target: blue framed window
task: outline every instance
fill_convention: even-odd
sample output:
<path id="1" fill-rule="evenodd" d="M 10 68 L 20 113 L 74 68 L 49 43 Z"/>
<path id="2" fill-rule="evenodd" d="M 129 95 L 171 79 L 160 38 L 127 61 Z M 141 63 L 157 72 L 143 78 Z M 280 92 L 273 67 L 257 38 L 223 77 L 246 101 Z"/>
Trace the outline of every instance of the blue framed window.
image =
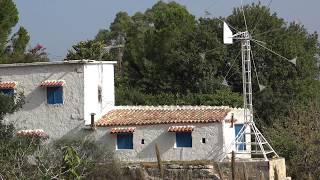
<path id="1" fill-rule="evenodd" d="M 240 131 L 244 125 L 242 124 L 235 124 L 235 137 L 237 137 L 237 136 L 240 132 Z M 239 143 L 241 144 L 236 144 L 236 150 L 241 151 L 246 150 L 246 146 L 245 143 Z M 245 134 L 244 134 L 239 138 L 240 142 L 245 142 Z"/>
<path id="2" fill-rule="evenodd" d="M 14 94 L 14 89 L 0 89 L 0 93 L 2 93 L 8 95 Z"/>
<path id="3" fill-rule="evenodd" d="M 176 132 L 176 147 L 192 147 L 192 136 L 191 132 Z"/>
<path id="4" fill-rule="evenodd" d="M 117 149 L 133 149 L 133 134 L 131 133 L 128 133 L 124 134 L 117 134 Z"/>
<path id="5" fill-rule="evenodd" d="M 61 86 L 57 87 L 47 87 L 47 103 L 50 104 L 62 104 L 63 102 L 63 87 Z"/>

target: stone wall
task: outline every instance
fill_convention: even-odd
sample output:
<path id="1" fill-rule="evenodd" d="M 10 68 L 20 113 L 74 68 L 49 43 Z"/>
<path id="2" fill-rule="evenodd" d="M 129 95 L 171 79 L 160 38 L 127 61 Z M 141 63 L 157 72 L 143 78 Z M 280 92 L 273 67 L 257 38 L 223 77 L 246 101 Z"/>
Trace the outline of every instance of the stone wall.
<path id="1" fill-rule="evenodd" d="M 124 176 L 130 179 L 140 179 L 153 180 L 157 179 L 172 180 L 179 179 L 184 180 L 193 179 L 212 180 L 216 180 L 220 179 L 217 171 L 216 173 L 216 169 L 213 164 L 199 163 L 167 163 L 163 164 L 163 178 L 160 178 L 160 171 L 157 165 L 152 163 L 146 164 L 143 163 L 139 164 L 132 164 L 124 167 Z"/>
<path id="2" fill-rule="evenodd" d="M 162 164 L 163 170 L 163 179 L 169 180 L 173 179 L 186 180 L 190 179 L 216 180 L 220 179 L 227 180 L 232 179 L 231 164 L 226 162 L 222 163 L 216 163 L 208 161 L 183 161 L 179 162 L 166 162 Z M 235 179 L 240 180 L 275 180 L 275 170 L 277 171 L 278 179 L 281 180 L 291 179 L 288 177 L 286 177 L 285 162 L 284 158 L 280 158 L 267 161 L 250 161 L 236 162 L 235 169 Z M 136 163 L 132 164 L 127 164 L 123 167 L 125 179 L 142 179 L 151 180 L 160 179 L 160 171 L 158 167 L 157 163 Z"/>

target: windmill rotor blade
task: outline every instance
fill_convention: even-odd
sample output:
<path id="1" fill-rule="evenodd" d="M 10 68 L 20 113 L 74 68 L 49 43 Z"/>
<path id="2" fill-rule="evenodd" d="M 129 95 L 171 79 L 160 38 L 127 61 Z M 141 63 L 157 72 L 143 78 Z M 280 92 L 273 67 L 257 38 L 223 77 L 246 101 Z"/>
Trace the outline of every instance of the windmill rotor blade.
<path id="1" fill-rule="evenodd" d="M 202 60 L 206 59 L 205 58 L 205 53 L 201 53 L 199 54 Z"/>
<path id="2" fill-rule="evenodd" d="M 296 56 L 295 58 L 294 58 L 290 60 L 288 60 L 288 61 L 296 66 L 297 58 Z"/>
<path id="3" fill-rule="evenodd" d="M 241 9 L 244 20 L 245 25 L 246 29 L 246 31 L 248 31 L 247 22 L 246 21 L 246 17 L 244 11 L 243 4 L 243 0 L 241 0 Z"/>
<path id="4" fill-rule="evenodd" d="M 256 34 L 255 35 L 253 31 L 252 35 L 253 34 L 252 36 L 255 37 L 263 35 L 271 32 L 278 31 L 282 29 L 282 27 L 279 28 L 278 26 L 277 28 L 275 28 L 268 30 L 267 31 Z"/>
<path id="5" fill-rule="evenodd" d="M 227 86 L 229 86 L 227 81 L 224 77 L 223 83 L 222 81 L 222 85 Z"/>
<path id="6" fill-rule="evenodd" d="M 266 86 L 259 84 L 259 90 L 262 91 L 266 88 Z"/>
<path id="7" fill-rule="evenodd" d="M 258 42 L 265 45 L 268 44 L 266 42 L 258 40 L 251 38 L 251 40 Z"/>
<path id="8" fill-rule="evenodd" d="M 283 56 L 269 48 L 263 45 L 256 40 L 252 39 L 252 42 L 254 42 L 261 47 L 278 56 L 288 61 L 291 61 L 289 59 Z"/>

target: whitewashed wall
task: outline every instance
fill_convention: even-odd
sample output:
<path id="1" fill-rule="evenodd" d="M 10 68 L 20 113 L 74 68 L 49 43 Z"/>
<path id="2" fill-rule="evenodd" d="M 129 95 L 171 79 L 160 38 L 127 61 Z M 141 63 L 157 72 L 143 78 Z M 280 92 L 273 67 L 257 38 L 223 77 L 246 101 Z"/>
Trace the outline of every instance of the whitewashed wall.
<path id="1" fill-rule="evenodd" d="M 238 109 L 234 108 L 229 112 L 225 118 L 226 121 L 227 119 L 227 122 L 223 121 L 222 123 L 223 127 L 223 133 L 224 151 L 230 153 L 236 150 L 236 147 L 234 143 L 235 137 L 235 124 L 244 124 L 244 110 L 242 109 Z M 242 155 L 238 155 L 239 158 L 248 158 L 251 156 L 248 154 L 244 154 Z M 246 135 L 246 142 L 251 142 L 251 137 L 248 135 Z M 232 114 L 234 114 L 233 115 L 235 122 L 232 126 L 231 122 L 230 122 Z M 251 146 L 250 145 L 246 145 L 246 149 L 249 151 L 251 148 Z M 250 133 L 250 129 L 248 128 L 244 131 L 246 131 L 246 133 Z"/>
<path id="2" fill-rule="evenodd" d="M 198 123 L 194 124 L 163 124 L 153 125 L 131 126 L 127 127 L 137 127 L 133 135 L 133 149 L 127 150 L 116 150 L 117 134 L 110 134 L 111 127 L 99 127 L 95 133 L 95 137 L 98 142 L 107 145 L 110 149 L 115 150 L 117 156 L 120 160 L 129 161 L 156 161 L 155 148 L 155 143 L 158 143 L 162 160 L 186 160 L 217 159 L 217 156 L 221 155 L 222 151 L 222 128 L 221 123 Z M 166 130 L 173 125 L 190 125 L 195 126 L 192 135 L 192 148 L 185 148 L 175 147 L 175 140 L 176 136 L 175 133 L 169 132 Z M 202 138 L 206 138 L 206 144 L 202 143 Z M 142 139 L 144 138 L 145 144 L 141 144 Z"/>
<path id="3" fill-rule="evenodd" d="M 24 94 L 26 103 L 24 104 L 22 109 L 12 115 L 7 116 L 6 120 L 13 122 L 17 129 L 42 129 L 53 138 L 61 137 L 68 133 L 71 129 L 75 129 L 83 124 L 83 118 L 84 114 L 83 107 L 83 84 L 83 75 L 82 71 L 83 67 L 81 64 L 50 64 L 44 63 L 41 65 L 34 65 L 35 63 L 29 64 L 5 66 L 0 65 L 0 77 L 2 81 L 15 81 L 19 83 L 16 88 L 16 92 L 23 92 Z M 42 81 L 49 80 L 56 80 L 59 79 L 63 79 L 66 83 L 63 89 L 63 96 L 64 104 L 47 104 L 47 93 L 46 89 L 39 86 Z"/>
<path id="4" fill-rule="evenodd" d="M 95 120 L 97 120 L 109 110 L 113 107 L 115 102 L 114 87 L 114 70 L 113 66 L 114 62 L 103 62 L 105 63 L 85 64 L 84 67 L 84 112 L 85 124 L 90 124 L 91 117 L 90 113 L 96 113 Z M 98 102 L 98 87 L 101 86 L 102 90 L 102 102 Z"/>
<path id="5" fill-rule="evenodd" d="M 55 139 L 65 137 L 71 137 L 83 130 L 85 123 L 90 122 L 90 113 L 94 112 L 99 115 L 110 106 L 114 105 L 114 76 L 113 65 L 116 62 L 105 62 L 101 66 L 99 62 L 78 61 L 73 61 L 69 62 L 54 62 L 34 63 L 18 64 L 0 65 L 0 75 L 1 81 L 14 81 L 19 82 L 15 91 L 24 93 L 26 103 L 24 104 L 22 109 L 12 115 L 6 116 L 6 121 L 13 122 L 15 126 L 18 130 L 23 129 L 42 129 L 48 134 L 50 138 Z M 39 87 L 41 82 L 47 80 L 57 80 L 62 78 L 66 82 L 63 88 L 63 104 L 48 104 L 47 99 L 46 88 Z M 98 92 L 99 73 L 98 68 L 102 68 L 103 72 L 100 76 L 104 76 L 102 80 L 103 98 L 103 103 L 99 106 L 97 94 Z"/>

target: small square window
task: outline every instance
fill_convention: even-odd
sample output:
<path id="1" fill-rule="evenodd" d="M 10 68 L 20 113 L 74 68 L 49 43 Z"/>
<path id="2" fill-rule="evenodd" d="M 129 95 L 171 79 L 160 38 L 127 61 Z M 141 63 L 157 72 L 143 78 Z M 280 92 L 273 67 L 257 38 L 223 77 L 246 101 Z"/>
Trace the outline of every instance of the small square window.
<path id="1" fill-rule="evenodd" d="M 47 87 L 47 103 L 50 104 L 62 104 L 63 102 L 63 87 L 61 86 L 57 87 Z"/>
<path id="2" fill-rule="evenodd" d="M 143 138 L 141 141 L 141 144 L 145 144 L 145 140 Z"/>
<path id="3" fill-rule="evenodd" d="M 204 143 L 206 143 L 206 138 L 202 138 L 202 143 L 206 144 Z"/>
<path id="4" fill-rule="evenodd" d="M 0 89 L 0 93 L 2 93 L 8 95 L 14 94 L 14 89 Z"/>
<path id="5" fill-rule="evenodd" d="M 127 134 L 117 134 L 117 149 L 133 149 L 133 134 L 129 133 L 125 133 Z"/>
<path id="6" fill-rule="evenodd" d="M 176 147 L 192 147 L 192 137 L 191 132 L 177 132 L 176 135 Z"/>

